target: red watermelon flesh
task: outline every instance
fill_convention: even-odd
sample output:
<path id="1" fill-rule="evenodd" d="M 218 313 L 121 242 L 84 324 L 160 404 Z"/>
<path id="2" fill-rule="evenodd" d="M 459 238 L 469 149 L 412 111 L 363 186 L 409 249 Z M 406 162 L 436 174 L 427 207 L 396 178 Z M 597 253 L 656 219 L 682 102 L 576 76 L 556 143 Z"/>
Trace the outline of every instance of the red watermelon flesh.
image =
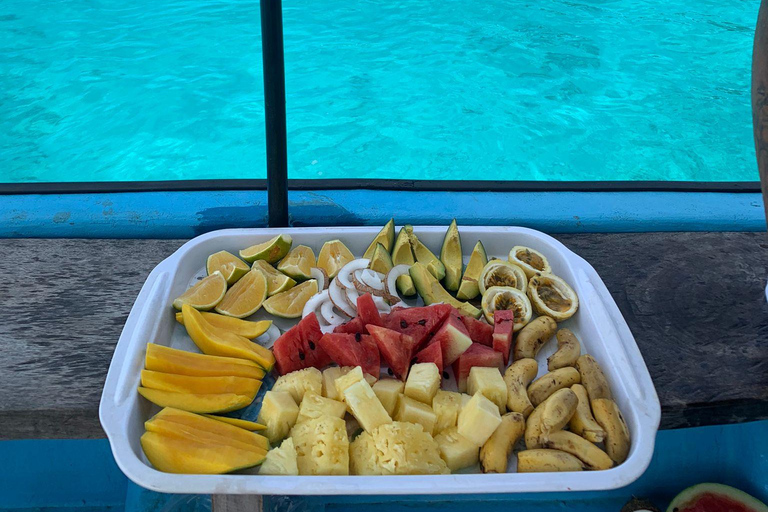
<path id="1" fill-rule="evenodd" d="M 330 364 L 331 360 L 327 353 L 322 348 L 319 343 L 323 335 L 315 314 L 311 314 L 302 319 L 299 323 L 281 336 L 275 342 L 273 348 L 278 373 L 282 375 L 298 370 L 310 367 L 321 369 Z"/>
<path id="2" fill-rule="evenodd" d="M 414 347 L 414 340 L 409 336 L 387 328 L 371 325 L 368 328 L 380 352 L 381 356 L 395 375 L 399 378 L 404 380 L 407 375 Z"/>
<path id="3" fill-rule="evenodd" d="M 485 322 L 462 314 L 461 319 L 468 331 L 469 335 L 473 342 L 482 344 L 490 347 L 493 343 L 493 333 L 494 327 Z"/>
<path id="4" fill-rule="evenodd" d="M 468 376 L 471 368 L 476 366 L 483 367 L 498 367 L 503 373 L 503 357 L 500 353 L 490 348 L 478 343 L 473 343 L 456 361 L 453 365 L 454 374 L 457 380 L 458 388 L 460 392 L 466 392 Z"/>
<path id="5" fill-rule="evenodd" d="M 341 366 L 361 366 L 364 372 L 374 376 L 378 377 L 380 373 L 379 353 L 368 335 L 341 333 L 327 333 L 320 339 L 319 344 L 322 348 L 329 356 L 331 360 Z"/>
<path id="6" fill-rule="evenodd" d="M 450 314 L 432 339 L 431 343 L 437 343 L 441 344 L 443 364 L 448 365 L 452 364 L 466 350 L 472 345 L 472 341 L 466 328 L 461 320 L 459 315 Z"/>
<path id="7" fill-rule="evenodd" d="M 668 506 L 667 511 L 684 512 L 768 512 L 768 506 L 756 498 L 736 488 L 722 484 L 714 483 L 701 483 L 688 488 L 679 493 Z"/>
<path id="8" fill-rule="evenodd" d="M 725 496 L 708 493 L 700 496 L 695 502 L 678 509 L 681 512 L 749 512 L 753 510 L 740 503 Z"/>
<path id="9" fill-rule="evenodd" d="M 450 305 L 444 304 L 430 306 L 398 309 L 391 312 L 386 318 L 384 322 L 384 327 L 398 332 L 410 336 L 413 340 L 417 349 L 425 345 L 428 339 L 434 334 L 453 308 Z"/>
<path id="10" fill-rule="evenodd" d="M 333 332 L 336 333 L 344 333 L 357 334 L 355 333 L 365 334 L 366 332 L 365 327 L 360 317 L 355 317 L 355 318 L 347 322 L 336 327 Z"/>
<path id="11" fill-rule="evenodd" d="M 433 342 L 414 356 L 412 363 L 414 364 L 431 362 L 435 364 L 442 375 L 443 369 L 442 349 L 440 343 L 435 343 Z"/>
<path id="12" fill-rule="evenodd" d="M 512 339 L 514 324 L 514 312 L 511 310 L 497 310 L 494 314 L 494 328 L 492 338 L 492 345 L 493 349 L 499 352 L 503 355 L 504 366 L 508 363 L 512 344 Z"/>
<path id="13" fill-rule="evenodd" d="M 357 300 L 357 307 L 358 317 L 361 321 L 363 325 L 369 325 L 384 326 L 382 319 L 370 293 L 366 293 L 359 296 Z"/>

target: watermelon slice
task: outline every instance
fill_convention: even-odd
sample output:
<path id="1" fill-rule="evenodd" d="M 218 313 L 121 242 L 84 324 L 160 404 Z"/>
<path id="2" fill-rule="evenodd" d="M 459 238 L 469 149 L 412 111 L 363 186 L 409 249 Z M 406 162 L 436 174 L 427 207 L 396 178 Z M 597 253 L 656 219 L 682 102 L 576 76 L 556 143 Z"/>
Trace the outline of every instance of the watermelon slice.
<path id="1" fill-rule="evenodd" d="M 358 317 L 361 321 L 363 325 L 367 325 L 384 326 L 382 319 L 370 293 L 366 293 L 359 296 L 357 300 L 357 307 Z"/>
<path id="2" fill-rule="evenodd" d="M 445 304 L 437 304 L 437 305 L 421 307 L 394 309 L 384 320 L 384 327 L 398 332 L 410 336 L 413 340 L 417 349 L 425 345 L 428 339 L 434 334 L 453 308 L 449 305 Z"/>
<path id="3" fill-rule="evenodd" d="M 687 488 L 674 498 L 667 509 L 667 512 L 767 512 L 768 508 L 766 505 L 747 493 L 726 485 L 714 483 L 703 483 Z"/>
<path id="4" fill-rule="evenodd" d="M 432 362 L 437 366 L 440 373 L 442 374 L 443 370 L 443 366 L 442 349 L 440 343 L 435 343 L 433 342 L 414 356 L 412 364 Z"/>
<path id="5" fill-rule="evenodd" d="M 508 363 L 512 344 L 512 339 L 514 324 L 514 312 L 511 310 L 497 310 L 494 314 L 494 328 L 492 338 L 492 345 L 493 349 L 499 352 L 503 355 L 504 366 Z"/>
<path id="6" fill-rule="evenodd" d="M 342 333 L 357 334 L 355 333 L 365 334 L 366 332 L 365 327 L 360 317 L 356 317 L 351 320 L 347 322 L 336 327 L 333 332 L 336 333 Z"/>
<path id="7" fill-rule="evenodd" d="M 380 356 L 375 343 L 371 340 L 369 335 L 341 333 L 327 333 L 319 340 L 319 346 L 327 353 L 331 360 L 341 366 L 361 366 L 364 372 L 378 378 L 380 371 Z"/>
<path id="8" fill-rule="evenodd" d="M 395 375 L 399 378 L 404 380 L 407 375 L 414 347 L 414 340 L 409 336 L 384 327 L 369 325 L 368 328 L 380 352 L 381 356 Z"/>
<path id="9" fill-rule="evenodd" d="M 278 373 L 282 375 L 298 370 L 310 367 L 321 369 L 330 364 L 331 360 L 327 353 L 322 348 L 319 343 L 323 335 L 315 314 L 309 314 L 295 326 L 278 338 L 275 342 L 273 348 Z"/>
<path id="10" fill-rule="evenodd" d="M 472 345 L 472 341 L 466 328 L 461 319 L 461 315 L 454 309 L 455 313 L 450 313 L 437 332 L 433 337 L 431 343 L 440 343 L 442 351 L 443 365 L 449 365 L 456 361 L 460 355 Z"/>
<path id="11" fill-rule="evenodd" d="M 503 373 L 503 357 L 500 353 L 490 348 L 478 343 L 473 343 L 455 362 L 453 365 L 454 374 L 456 378 L 459 391 L 466 392 L 469 373 L 471 368 L 476 366 L 483 367 L 498 367 Z"/>
<path id="12" fill-rule="evenodd" d="M 469 335 L 473 342 L 482 344 L 491 347 L 493 344 L 493 333 L 494 327 L 485 322 L 465 315 L 461 315 L 461 319 L 468 331 Z"/>

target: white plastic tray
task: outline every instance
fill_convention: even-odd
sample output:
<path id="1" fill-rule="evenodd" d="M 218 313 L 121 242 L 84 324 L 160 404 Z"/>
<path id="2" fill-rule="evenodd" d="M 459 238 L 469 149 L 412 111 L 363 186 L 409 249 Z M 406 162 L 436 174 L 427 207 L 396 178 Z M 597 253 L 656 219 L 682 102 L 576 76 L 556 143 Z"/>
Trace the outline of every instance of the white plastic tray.
<path id="1" fill-rule="evenodd" d="M 650 463 L 660 418 L 660 405 L 650 376 L 631 332 L 602 280 L 588 263 L 553 238 L 538 231 L 515 227 L 478 227 L 460 226 L 465 259 L 477 240 L 482 240 L 489 256 L 505 258 L 513 245 L 524 245 L 539 250 L 548 257 L 554 273 L 564 278 L 577 292 L 581 303 L 577 314 L 563 325 L 571 329 L 582 342 L 583 352 L 591 354 L 600 362 L 610 382 L 616 400 L 629 426 L 632 442 L 628 460 L 611 470 L 569 473 L 507 474 L 463 474 L 420 476 L 262 476 L 250 474 L 213 475 L 178 475 L 160 472 L 150 466 L 141 449 L 139 439 L 144 431 L 143 423 L 158 409 L 136 393 L 148 341 L 196 351 L 172 315 L 171 302 L 202 272 L 207 256 L 222 249 L 233 252 L 268 239 L 282 232 L 290 232 L 296 244 L 309 245 L 317 253 L 324 241 L 336 238 L 342 240 L 355 255 L 361 255 L 380 228 L 376 227 L 264 229 L 236 229 L 211 232 L 189 241 L 152 271 L 137 298 L 116 347 L 106 380 L 100 406 L 100 419 L 119 467 L 135 483 L 151 490 L 170 493 L 327 495 L 354 494 L 466 494 L 602 490 L 622 487 L 639 478 Z M 446 227 L 414 227 L 420 239 L 434 251 L 439 250 Z M 546 372 L 546 359 L 556 348 L 551 341 L 539 355 L 540 375 Z M 283 330 L 291 325 L 283 321 L 275 323 Z"/>

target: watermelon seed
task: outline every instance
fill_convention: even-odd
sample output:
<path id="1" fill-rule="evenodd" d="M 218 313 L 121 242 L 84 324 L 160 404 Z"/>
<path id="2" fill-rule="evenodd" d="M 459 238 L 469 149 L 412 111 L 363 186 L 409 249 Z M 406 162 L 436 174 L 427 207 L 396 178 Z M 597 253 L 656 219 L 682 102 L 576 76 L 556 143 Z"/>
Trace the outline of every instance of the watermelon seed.
<path id="1" fill-rule="evenodd" d="M 417 323 L 422 326 L 424 326 L 426 324 L 426 320 L 424 319 L 422 319 L 417 322 Z"/>
<path id="2" fill-rule="evenodd" d="M 413 365 L 418 363 L 418 359 L 415 357 L 411 360 L 410 364 Z"/>
<path id="3" fill-rule="evenodd" d="M 448 372 L 444 371 L 443 374 L 443 378 L 445 379 L 449 379 L 449 375 Z"/>
<path id="4" fill-rule="evenodd" d="M 308 345 L 311 350 L 315 350 L 316 346 L 314 342 L 313 341 L 309 341 Z"/>
<path id="5" fill-rule="evenodd" d="M 305 355 L 304 352 L 300 351 L 299 352 L 299 359 L 303 361 L 305 359 Z"/>
<path id="6" fill-rule="evenodd" d="M 360 342 L 361 340 L 361 333 L 357 332 L 359 333 L 355 333 L 355 340 L 356 342 Z"/>
<path id="7" fill-rule="evenodd" d="M 401 320 L 400 323 L 400 327 L 404 329 L 408 327 L 408 325 L 406 321 L 405 320 Z"/>
<path id="8" fill-rule="evenodd" d="M 394 374 L 391 368 L 388 368 L 387 371 L 390 376 L 393 376 Z"/>

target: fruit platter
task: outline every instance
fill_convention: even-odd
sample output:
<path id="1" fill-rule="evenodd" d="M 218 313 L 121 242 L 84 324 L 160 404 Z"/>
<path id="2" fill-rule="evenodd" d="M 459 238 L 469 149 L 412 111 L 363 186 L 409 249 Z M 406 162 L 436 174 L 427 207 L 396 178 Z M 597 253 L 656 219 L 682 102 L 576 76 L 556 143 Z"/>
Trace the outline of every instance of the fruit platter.
<path id="1" fill-rule="evenodd" d="M 458 226 L 454 220 L 448 227 L 396 226 L 393 219 L 381 228 L 309 228 L 224 230 L 203 235 L 187 243 L 153 270 L 136 300 L 115 351 L 102 395 L 100 418 L 119 466 L 135 483 L 161 492 L 279 494 L 421 494 L 526 492 L 611 489 L 636 480 L 649 464 L 660 417 L 660 404 L 638 348 L 618 308 L 592 266 L 548 235 L 524 228 Z"/>

